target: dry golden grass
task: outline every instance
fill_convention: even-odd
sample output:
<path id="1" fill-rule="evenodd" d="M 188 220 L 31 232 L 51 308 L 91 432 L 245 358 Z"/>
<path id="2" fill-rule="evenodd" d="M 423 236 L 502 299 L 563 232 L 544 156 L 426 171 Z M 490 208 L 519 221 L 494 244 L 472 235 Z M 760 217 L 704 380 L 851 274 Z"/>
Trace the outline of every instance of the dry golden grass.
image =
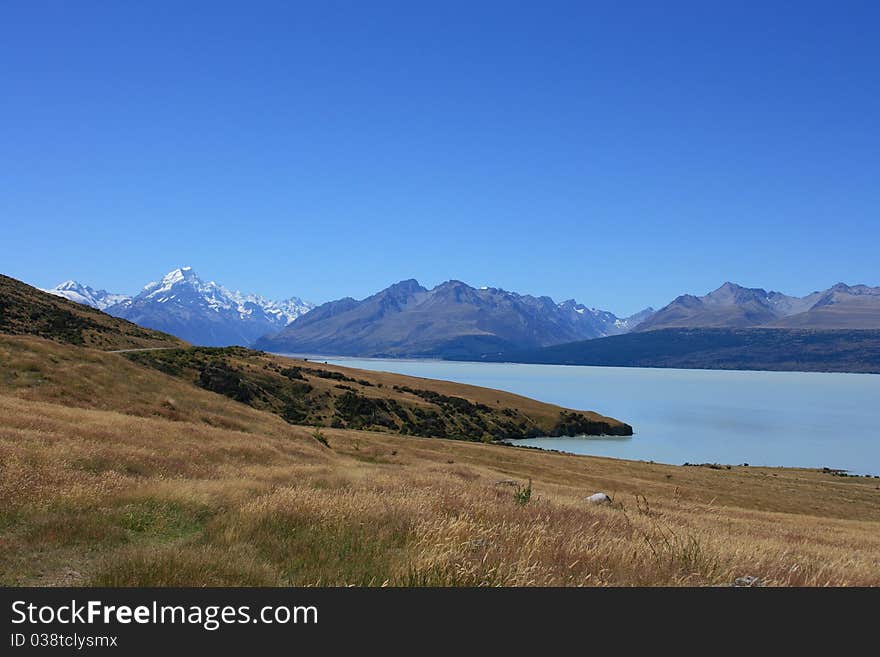
<path id="1" fill-rule="evenodd" d="M 808 470 L 734 467 L 730 470 L 670 466 L 548 453 L 511 447 L 323 428 L 329 448 L 316 441 L 311 428 L 292 426 L 275 417 L 132 364 L 118 356 L 49 345 L 32 363 L 0 361 L 0 584 L 7 585 L 488 585 L 725 585 L 742 575 L 755 575 L 770 585 L 880 585 L 880 479 L 836 477 Z M 616 500 L 612 506 L 587 505 L 582 498 L 602 489 Z M 522 486 L 532 479 L 532 497 L 518 505 L 509 479 Z M 43 366 L 50 358 L 60 359 L 53 375 Z M 161 404 L 173 396 L 174 414 Z"/>
<path id="2" fill-rule="evenodd" d="M 0 391 L 21 398 L 55 403 L 70 407 L 112 410 L 128 415 L 165 418 L 169 420 L 191 422 L 250 432 L 264 431 L 265 425 L 284 426 L 284 422 L 270 414 L 262 413 L 243 404 L 231 403 L 225 398 L 180 380 L 130 362 L 124 355 L 59 344 L 30 336 L 0 336 Z"/>

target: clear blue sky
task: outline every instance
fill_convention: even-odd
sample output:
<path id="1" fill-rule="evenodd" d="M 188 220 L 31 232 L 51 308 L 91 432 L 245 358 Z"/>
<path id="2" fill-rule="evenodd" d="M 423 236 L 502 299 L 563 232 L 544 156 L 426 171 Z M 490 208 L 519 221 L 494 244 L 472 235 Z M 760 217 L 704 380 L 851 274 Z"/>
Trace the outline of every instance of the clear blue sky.
<path id="1" fill-rule="evenodd" d="M 872 2 L 354 2 L 53 2 L 22 0 L 0 4 L 0 271 L 44 287 L 68 278 L 130 294 L 176 265 L 191 264 L 205 278 L 274 298 L 295 295 L 317 301 L 368 294 L 409 276 L 429 286 L 450 278 L 582 302 L 624 314 L 665 303 L 682 292 L 704 293 L 726 280 L 801 294 L 838 282 L 880 284 L 880 4 Z"/>

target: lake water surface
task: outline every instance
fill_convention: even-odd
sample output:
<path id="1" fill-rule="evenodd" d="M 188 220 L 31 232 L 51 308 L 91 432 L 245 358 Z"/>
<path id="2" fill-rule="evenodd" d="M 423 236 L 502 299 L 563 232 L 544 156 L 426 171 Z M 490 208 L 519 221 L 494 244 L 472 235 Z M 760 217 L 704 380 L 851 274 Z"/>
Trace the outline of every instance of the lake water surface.
<path id="1" fill-rule="evenodd" d="M 632 438 L 538 438 L 517 443 L 577 453 L 674 464 L 712 462 L 727 464 L 840 468 L 863 474 L 880 474 L 880 375 L 624 368 L 371 359 L 314 358 L 346 366 L 448 380 L 506 390 L 570 408 L 597 411 L 633 425 L 635 434 Z"/>

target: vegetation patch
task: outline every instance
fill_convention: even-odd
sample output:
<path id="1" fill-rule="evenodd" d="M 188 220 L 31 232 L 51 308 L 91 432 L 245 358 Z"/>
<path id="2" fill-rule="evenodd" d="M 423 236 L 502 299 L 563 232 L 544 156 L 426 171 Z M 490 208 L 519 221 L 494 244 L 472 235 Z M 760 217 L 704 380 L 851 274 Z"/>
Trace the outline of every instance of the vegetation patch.
<path id="1" fill-rule="evenodd" d="M 394 386 L 396 390 L 413 394 L 433 404 L 469 415 L 474 415 L 480 412 L 492 412 L 491 408 L 484 404 L 479 404 L 473 403 L 463 398 L 444 395 L 430 390 L 420 390 L 411 388 L 407 386 Z"/>
<path id="2" fill-rule="evenodd" d="M 593 420 L 581 413 L 570 411 L 562 411 L 557 422 L 548 435 L 556 437 L 561 436 L 594 435 L 610 435 L 625 436 L 632 435 L 632 429 L 629 425 L 613 424 L 602 421 Z"/>
<path id="3" fill-rule="evenodd" d="M 394 385 L 389 389 L 361 377 L 354 377 L 339 371 L 300 365 L 286 365 L 268 354 L 239 347 L 219 348 L 195 347 L 127 353 L 126 357 L 135 362 L 190 381 L 198 386 L 260 410 L 270 411 L 292 424 L 329 426 L 335 428 L 393 432 L 410 435 L 485 442 L 548 435 L 574 435 L 608 433 L 625 435 L 632 430 L 626 424 L 613 425 L 577 412 L 564 412 L 556 419 L 548 412 L 538 420 L 515 408 L 504 406 L 493 406 L 454 395 L 403 385 Z"/>
<path id="4" fill-rule="evenodd" d="M 335 412 L 345 421 L 347 428 L 361 429 L 379 426 L 388 429 L 397 430 L 400 417 L 406 417 L 406 413 L 399 403 L 394 400 L 377 399 L 364 397 L 351 391 L 347 391 L 335 400 Z"/>
<path id="5" fill-rule="evenodd" d="M 114 524 L 136 535 L 161 537 L 171 539 L 184 537 L 200 532 L 215 512 L 210 507 L 202 505 L 196 506 L 189 506 L 178 503 L 153 499 L 147 499 L 127 504 L 113 511 L 110 516 Z"/>
<path id="6" fill-rule="evenodd" d="M 279 583 L 277 573 L 263 562 L 239 549 L 219 549 L 211 545 L 191 545 L 160 547 L 139 547 L 121 550 L 107 555 L 102 561 L 89 582 L 90 586 L 107 587 L 209 587 L 232 586 L 273 586 Z"/>
<path id="7" fill-rule="evenodd" d="M 127 539 L 125 532 L 120 528 L 106 522 L 106 518 L 99 514 L 94 513 L 78 514 L 70 513 L 68 508 L 61 508 L 39 512 L 31 516 L 22 536 L 23 543 L 31 547 L 38 547 L 50 545 L 54 547 L 62 547 L 86 545 L 96 547 L 125 543 Z"/>

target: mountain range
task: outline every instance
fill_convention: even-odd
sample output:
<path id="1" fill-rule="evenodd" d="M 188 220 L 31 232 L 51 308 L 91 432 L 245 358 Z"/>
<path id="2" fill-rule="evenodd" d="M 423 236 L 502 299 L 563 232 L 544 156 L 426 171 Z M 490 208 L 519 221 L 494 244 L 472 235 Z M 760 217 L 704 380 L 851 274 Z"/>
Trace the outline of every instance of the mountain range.
<path id="1" fill-rule="evenodd" d="M 817 291 L 803 297 L 795 297 L 758 288 L 746 288 L 727 281 L 719 288 L 703 296 L 681 295 L 638 325 L 636 331 L 643 332 L 671 328 L 751 328 L 755 327 L 821 329 L 880 329 L 880 288 L 861 285 L 849 286 L 841 282 L 824 291 Z"/>
<path id="2" fill-rule="evenodd" d="M 480 357 L 486 360 L 532 363 L 606 366 L 717 369 L 853 372 L 880 373 L 880 288 L 839 283 L 824 291 L 817 291 L 800 298 L 757 288 L 746 288 L 729 282 L 704 296 L 682 295 L 643 321 L 628 334 L 530 349 L 484 354 Z"/>
<path id="3" fill-rule="evenodd" d="M 628 332 L 653 311 L 649 309 L 628 318 L 620 318 L 609 312 L 587 307 L 571 299 L 557 304 L 550 297 L 523 295 L 492 287 L 475 288 L 453 279 L 428 290 L 413 279 L 402 281 L 360 301 L 350 298 L 325 303 L 299 318 L 276 335 L 264 337 L 255 343 L 256 348 L 280 352 L 362 356 L 425 357 L 472 357 L 488 352 L 500 352 L 514 348 L 538 347 Z"/>
<path id="4" fill-rule="evenodd" d="M 363 299 L 345 298 L 315 306 L 296 297 L 275 302 L 256 295 L 246 295 L 200 279 L 190 267 L 182 267 L 147 285 L 134 297 L 111 293 L 68 280 L 48 292 L 100 309 L 145 327 L 164 331 L 197 345 L 216 346 L 239 344 L 276 352 L 371 357 L 418 357 L 602 364 L 723 367 L 742 366 L 799 368 L 845 367 L 858 372 L 859 350 L 872 335 L 842 331 L 880 330 L 880 287 L 840 284 L 800 297 L 727 283 L 702 296 L 683 294 L 656 312 L 650 308 L 626 318 L 570 300 L 559 303 L 546 296 L 524 295 L 492 287 L 476 288 L 454 279 L 428 289 L 413 279 L 404 280 Z M 818 336 L 817 332 L 838 331 L 836 336 Z M 808 349 L 811 366 L 803 360 Z"/>
<path id="5" fill-rule="evenodd" d="M 295 297 L 280 301 L 272 301 L 258 295 L 246 294 L 228 289 L 212 281 L 204 282 L 191 267 L 181 267 L 168 273 L 158 281 L 147 284 L 140 293 L 132 297 L 94 289 L 74 281 L 67 281 L 46 292 L 103 310 L 111 315 L 126 319 L 144 327 L 169 333 L 194 344 L 206 346 L 248 345 L 261 336 L 277 332 L 301 315 L 309 311 L 315 305 Z"/>
<path id="6" fill-rule="evenodd" d="M 96 290 L 91 287 L 72 280 L 68 280 L 50 289 L 41 290 L 59 297 L 65 298 L 71 301 L 103 310 L 116 304 L 132 299 L 129 295 L 109 293 L 105 290 Z"/>

